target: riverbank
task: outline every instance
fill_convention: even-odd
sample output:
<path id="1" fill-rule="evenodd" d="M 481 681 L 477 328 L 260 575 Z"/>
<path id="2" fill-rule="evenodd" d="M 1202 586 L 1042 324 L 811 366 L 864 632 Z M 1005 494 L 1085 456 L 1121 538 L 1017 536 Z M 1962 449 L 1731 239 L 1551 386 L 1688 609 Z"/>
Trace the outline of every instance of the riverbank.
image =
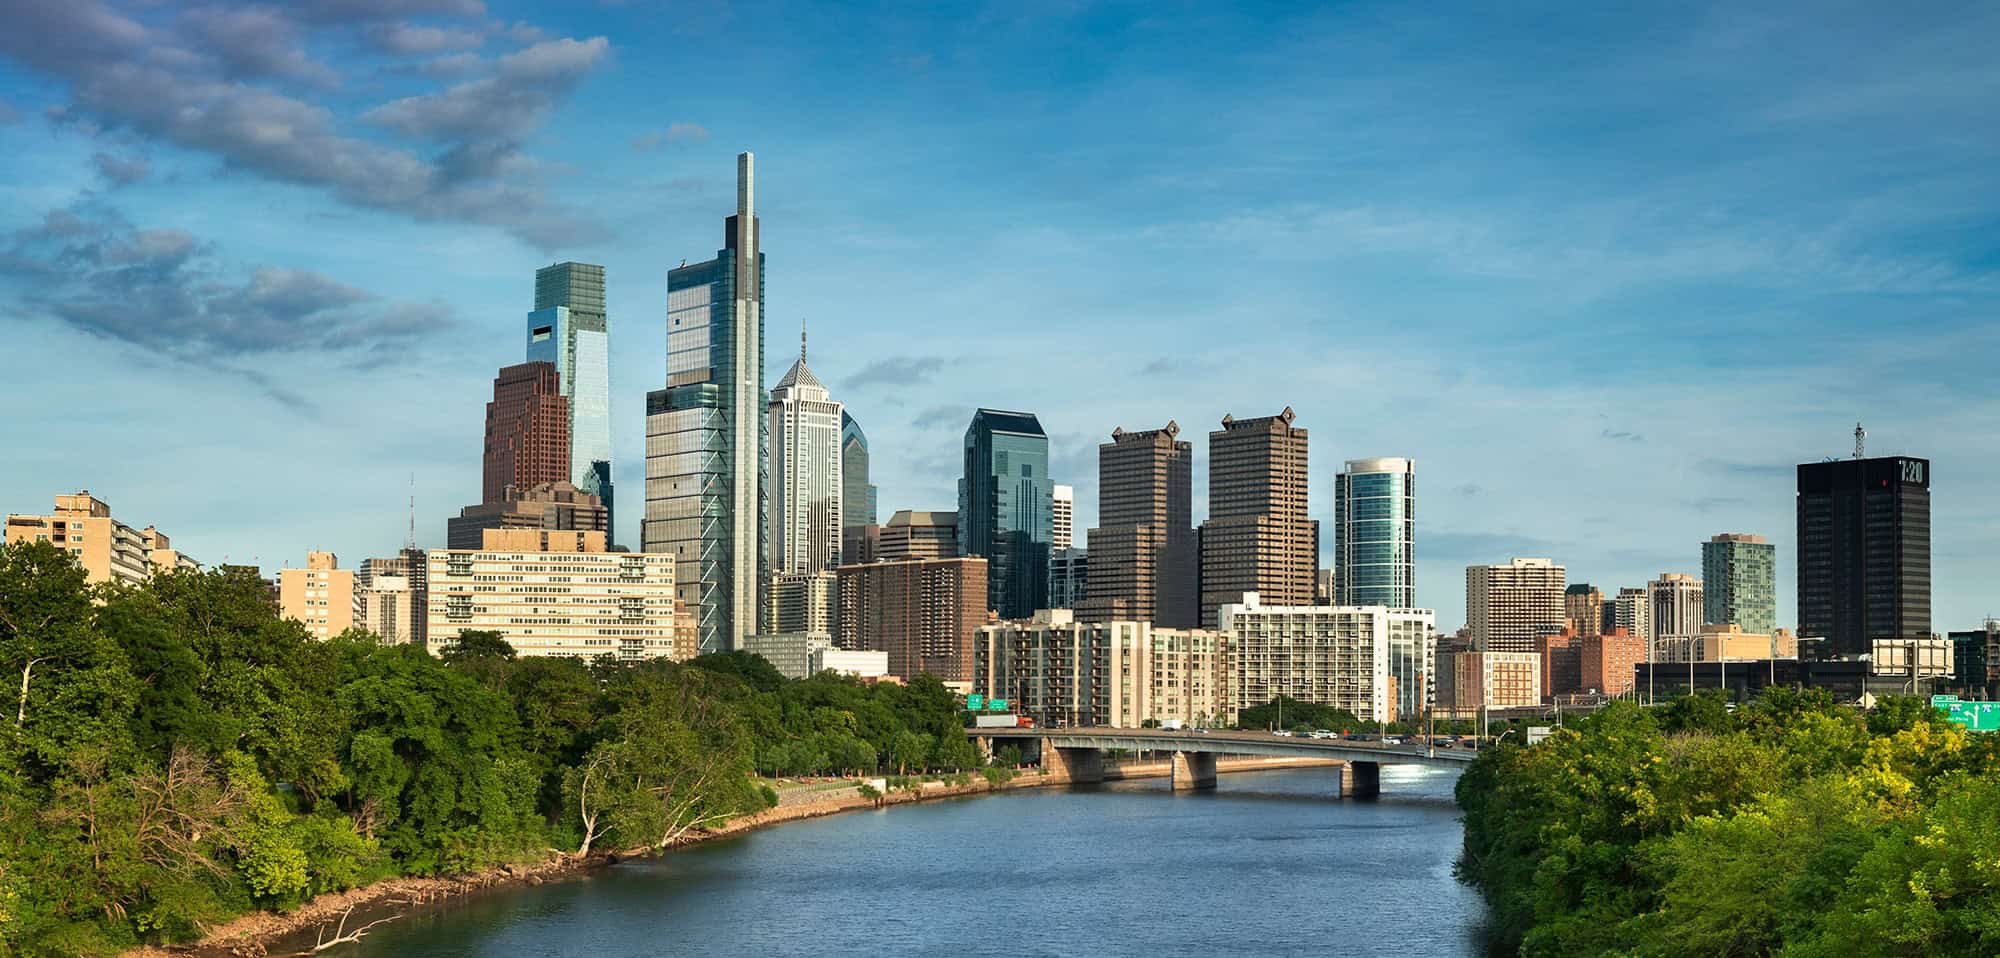
<path id="1" fill-rule="evenodd" d="M 972 797 L 1009 790 L 1067 784 L 1063 777 L 1032 768 L 1018 770 L 1012 779 L 994 784 L 979 776 L 964 785 L 928 781 L 913 789 L 898 789 L 876 798 L 863 797 L 857 788 L 833 790 L 825 797 L 763 810 L 687 836 L 661 850 L 636 849 L 576 859 L 560 855 L 536 863 L 503 865 L 465 876 L 389 879 L 359 888 L 317 896 L 290 913 L 261 912 L 232 919 L 213 928 L 200 942 L 179 946 L 144 946 L 124 952 L 119 958 L 263 958 L 267 956 L 308 954 L 328 942 L 400 918 L 411 910 L 488 891 L 581 877 L 624 860 L 731 837 L 789 822 L 919 802 Z M 1324 759 L 1263 757 L 1218 758 L 1217 774 L 1335 766 L 1340 763 Z M 1171 775 L 1170 760 L 1106 762 L 1105 781 L 1157 778 Z"/>

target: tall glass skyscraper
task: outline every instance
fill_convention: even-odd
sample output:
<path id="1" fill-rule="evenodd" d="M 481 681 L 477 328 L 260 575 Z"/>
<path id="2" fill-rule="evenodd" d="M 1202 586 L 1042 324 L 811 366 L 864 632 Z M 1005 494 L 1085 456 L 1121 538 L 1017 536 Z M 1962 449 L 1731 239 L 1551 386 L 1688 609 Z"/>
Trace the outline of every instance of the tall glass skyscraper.
<path id="1" fill-rule="evenodd" d="M 748 152 L 738 155 L 737 212 L 725 220 L 725 243 L 712 260 L 669 271 L 666 388 L 648 393 L 646 509 L 643 549 L 675 554 L 677 596 L 696 617 L 699 650 L 704 653 L 737 649 L 757 629 L 768 562 L 766 531 L 766 394 L 762 384 L 764 265 L 754 204 L 754 159 Z"/>
<path id="2" fill-rule="evenodd" d="M 1006 619 L 1025 619 L 1047 605 L 1048 565 L 1052 533 L 1053 483 L 1048 474 L 1048 438 L 1034 413 L 978 409 L 964 436 L 964 475 L 959 484 L 958 538 L 961 555 L 988 559 L 988 607 Z"/>
<path id="3" fill-rule="evenodd" d="M 1737 624 L 1747 633 L 1771 634 L 1776 627 L 1775 596 L 1776 549 L 1763 536 L 1740 534 L 1720 534 L 1703 543 L 1703 624 L 1718 625 Z"/>
<path id="4" fill-rule="evenodd" d="M 1344 470 L 1336 476 L 1335 515 L 1335 605 L 1380 605 L 1399 609 L 1414 608 L 1414 523 L 1415 501 L 1413 460 L 1401 458 L 1375 458 L 1346 461 Z"/>
<path id="5" fill-rule="evenodd" d="M 561 393 L 570 399 L 570 481 L 580 489 L 599 497 L 608 512 L 608 538 L 615 539 L 610 396 L 608 365 L 608 319 L 605 303 L 605 270 L 601 265 L 565 262 L 538 269 L 535 278 L 535 307 L 528 315 L 526 360 L 554 363 L 558 371 Z"/>
<path id="6" fill-rule="evenodd" d="M 843 492 L 842 523 L 844 527 L 857 527 L 877 524 L 878 490 L 870 481 L 869 447 L 865 434 L 855 419 L 843 409 L 841 421 L 842 473 L 841 479 Z M 844 561 L 857 561 L 859 557 L 844 557 Z"/>

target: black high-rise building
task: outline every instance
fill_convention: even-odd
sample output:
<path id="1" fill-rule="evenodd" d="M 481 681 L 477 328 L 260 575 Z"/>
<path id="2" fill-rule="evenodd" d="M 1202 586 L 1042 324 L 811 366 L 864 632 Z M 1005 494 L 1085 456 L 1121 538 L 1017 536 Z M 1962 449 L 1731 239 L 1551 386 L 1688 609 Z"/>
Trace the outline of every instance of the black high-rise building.
<path id="1" fill-rule="evenodd" d="M 1800 464 L 1797 469 L 1798 614 L 1800 636 L 1824 638 L 1808 648 L 1815 657 L 1848 657 L 1871 653 L 1874 640 L 1930 638 L 1931 634 L 1931 580 L 1929 460 L 1906 457 L 1883 457 Z"/>

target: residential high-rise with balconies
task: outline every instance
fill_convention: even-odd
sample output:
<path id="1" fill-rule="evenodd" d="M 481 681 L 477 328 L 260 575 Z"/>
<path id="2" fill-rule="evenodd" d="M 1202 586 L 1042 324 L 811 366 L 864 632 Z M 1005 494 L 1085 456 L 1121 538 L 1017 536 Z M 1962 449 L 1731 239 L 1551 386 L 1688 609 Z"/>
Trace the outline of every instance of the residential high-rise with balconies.
<path id="1" fill-rule="evenodd" d="M 1209 433 L 1209 517 L 1199 529 L 1200 622 L 1212 626 L 1219 607 L 1254 591 L 1272 606 L 1310 606 L 1317 590 L 1319 528 L 1308 512 L 1308 430 L 1294 425 L 1295 412 L 1288 406 L 1278 415 L 1239 420 L 1225 415 L 1220 429 Z"/>
<path id="2" fill-rule="evenodd" d="M 526 360 L 552 363 L 557 369 L 561 394 L 569 400 L 569 456 L 572 473 L 564 478 L 599 500 L 615 520 L 612 468 L 611 392 L 609 378 L 609 343 L 604 266 L 565 261 L 536 270 L 534 308 L 527 316 Z M 607 533 L 616 528 L 608 521 Z"/>
<path id="3" fill-rule="evenodd" d="M 1048 563 L 1052 533 L 1053 484 L 1048 475 L 1048 437 L 1034 413 L 979 408 L 963 436 L 964 472 L 959 484 L 958 535 L 960 556 L 987 559 L 988 607 L 1007 619 L 1024 619 L 1046 605 Z"/>
<path id="4" fill-rule="evenodd" d="M 1235 657 L 1236 705 L 1239 709 L 1264 705 L 1279 696 L 1346 709 L 1363 719 L 1384 722 L 1421 715 L 1433 692 L 1431 670 L 1435 655 L 1433 612 L 1422 609 L 1390 609 L 1379 606 L 1279 606 L 1265 603 L 1254 593 L 1218 608 L 1219 631 L 1228 636 Z"/>
<path id="5" fill-rule="evenodd" d="M 1595 636 L 1602 634 L 1605 617 L 1605 596 L 1601 591 L 1587 583 L 1568 585 L 1564 593 L 1565 616 L 1569 629 L 1579 637 Z"/>
<path id="6" fill-rule="evenodd" d="M 685 649 L 677 640 L 673 575 L 676 563 L 671 556 L 606 551 L 602 532 L 497 529 L 484 531 L 480 548 L 431 550 L 427 554 L 427 647 L 436 654 L 470 630 L 497 631 L 522 656 L 549 656 L 594 659 L 608 655 L 622 661 L 683 657 Z"/>
<path id="7" fill-rule="evenodd" d="M 1689 573 L 1662 573 L 1647 585 L 1650 628 L 1655 639 L 1683 639 L 1700 634 L 1703 623 L 1703 582 Z"/>
<path id="8" fill-rule="evenodd" d="M 754 165 L 751 153 L 738 155 L 736 213 L 725 220 L 724 245 L 711 260 L 669 270 L 666 388 L 647 393 L 646 512 L 643 527 L 643 550 L 673 555 L 679 597 L 694 615 L 701 652 L 727 651 L 756 630 L 768 562 L 766 528 L 766 393 L 762 384 L 763 347 L 764 261 L 754 203 Z"/>
<path id="9" fill-rule="evenodd" d="M 1541 636 L 1559 634 L 1564 628 L 1565 568 L 1546 558 L 1513 558 L 1506 564 L 1468 566 L 1466 570 L 1466 594 L 1467 624 L 1474 652 L 1537 653 Z"/>
<path id="10" fill-rule="evenodd" d="M 973 634 L 987 619 L 987 560 L 975 557 L 944 559 L 905 559 L 844 566 L 837 570 L 839 603 L 836 628 L 840 648 L 887 652 L 889 673 L 906 680 L 925 673 L 951 683 L 971 680 Z"/>
<path id="11" fill-rule="evenodd" d="M 1776 631 L 1775 584 L 1776 548 L 1762 536 L 1726 533 L 1716 535 L 1702 545 L 1703 624 L 1741 626 L 1745 633 L 1772 634 Z"/>
<path id="12" fill-rule="evenodd" d="M 1393 608 L 1414 608 L 1414 524 L 1415 498 L 1413 461 L 1403 457 L 1348 460 L 1343 471 L 1336 476 L 1334 602 L 1341 605 L 1382 605 Z"/>
<path id="13" fill-rule="evenodd" d="M 1113 430 L 1111 441 L 1099 445 L 1099 524 L 1087 531 L 1091 567 L 1085 601 L 1076 608 L 1079 619 L 1092 622 L 1120 620 L 1147 621 L 1164 628 L 1190 628 L 1198 624 L 1198 559 L 1191 517 L 1193 444 L 1178 440 L 1179 426 L 1171 421 L 1162 429 L 1137 431 Z"/>
<path id="14" fill-rule="evenodd" d="M 56 495 L 52 515 L 8 514 L 5 519 L 5 543 L 46 542 L 70 554 L 86 573 L 86 581 L 92 584 L 114 581 L 137 585 L 157 571 L 199 569 L 199 564 L 192 558 L 172 548 L 168 537 L 151 526 L 137 530 L 113 518 L 108 504 L 83 490 L 73 495 Z"/>
<path id="15" fill-rule="evenodd" d="M 1801 464 L 1797 467 L 1798 587 L 1799 636 L 1824 638 L 1810 647 L 1821 657 L 1872 655 L 1877 641 L 1929 639 L 1931 632 L 1931 543 L 1929 459 L 1897 456 Z"/>

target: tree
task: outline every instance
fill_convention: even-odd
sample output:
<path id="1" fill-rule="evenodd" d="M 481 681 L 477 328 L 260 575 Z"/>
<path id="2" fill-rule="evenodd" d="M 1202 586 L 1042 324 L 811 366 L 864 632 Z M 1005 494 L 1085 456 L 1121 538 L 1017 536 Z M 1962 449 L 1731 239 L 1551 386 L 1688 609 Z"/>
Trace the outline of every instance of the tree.
<path id="1" fill-rule="evenodd" d="M 908 774 L 913 767 L 921 771 L 933 750 L 932 737 L 918 732 L 905 730 L 896 734 L 890 752 L 890 759 L 897 769 L 898 774 Z"/>
<path id="2" fill-rule="evenodd" d="M 517 653 L 501 632 L 490 630 L 464 630 L 440 652 L 440 658 L 447 664 L 453 664 L 488 659 L 515 660 Z"/>

